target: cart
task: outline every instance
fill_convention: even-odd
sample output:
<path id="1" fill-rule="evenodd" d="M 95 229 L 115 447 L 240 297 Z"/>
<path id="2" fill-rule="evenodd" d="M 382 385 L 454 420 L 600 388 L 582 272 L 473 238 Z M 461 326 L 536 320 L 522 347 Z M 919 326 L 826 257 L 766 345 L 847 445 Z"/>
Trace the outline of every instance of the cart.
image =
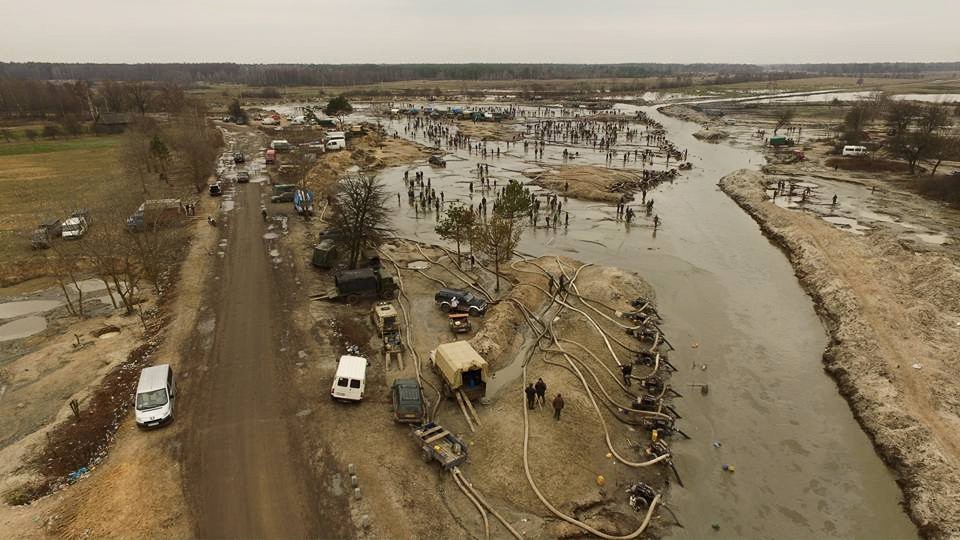
<path id="1" fill-rule="evenodd" d="M 450 330 L 455 334 L 464 333 L 471 331 L 471 324 L 469 316 L 467 313 L 450 313 L 448 316 L 448 322 Z"/>
<path id="2" fill-rule="evenodd" d="M 436 459 L 444 470 L 449 470 L 464 463 L 467 457 L 467 447 L 463 442 L 441 426 L 433 422 L 429 422 L 413 431 L 415 438 L 421 449 L 421 458 L 426 464 Z"/>

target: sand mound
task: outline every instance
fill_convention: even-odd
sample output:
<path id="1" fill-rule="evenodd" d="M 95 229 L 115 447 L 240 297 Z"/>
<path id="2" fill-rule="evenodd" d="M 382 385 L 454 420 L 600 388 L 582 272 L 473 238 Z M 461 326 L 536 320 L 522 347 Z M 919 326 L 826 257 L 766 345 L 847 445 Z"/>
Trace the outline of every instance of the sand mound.
<path id="1" fill-rule="evenodd" d="M 707 128 L 694 133 L 693 136 L 698 139 L 713 143 L 717 143 L 724 139 L 731 137 L 729 133 L 723 130 Z"/>
<path id="2" fill-rule="evenodd" d="M 525 176 L 532 178 L 531 184 L 555 191 L 564 196 L 587 200 L 614 203 L 621 201 L 623 194 L 633 188 L 635 184 L 642 180 L 642 173 L 638 171 L 610 168 L 588 165 L 565 165 L 557 168 L 530 169 L 524 172 Z"/>

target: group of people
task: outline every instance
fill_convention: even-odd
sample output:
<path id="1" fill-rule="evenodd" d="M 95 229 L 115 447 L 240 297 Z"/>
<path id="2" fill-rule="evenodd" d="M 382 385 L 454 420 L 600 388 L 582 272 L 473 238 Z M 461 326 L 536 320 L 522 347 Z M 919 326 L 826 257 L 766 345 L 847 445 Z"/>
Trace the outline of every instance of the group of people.
<path id="1" fill-rule="evenodd" d="M 547 384 L 539 377 L 536 383 L 529 383 L 524 391 L 526 396 L 527 406 L 529 410 L 535 410 L 538 406 L 542 409 L 546 403 Z M 562 395 L 558 392 L 551 402 L 554 412 L 554 419 L 559 421 L 565 404 Z"/>

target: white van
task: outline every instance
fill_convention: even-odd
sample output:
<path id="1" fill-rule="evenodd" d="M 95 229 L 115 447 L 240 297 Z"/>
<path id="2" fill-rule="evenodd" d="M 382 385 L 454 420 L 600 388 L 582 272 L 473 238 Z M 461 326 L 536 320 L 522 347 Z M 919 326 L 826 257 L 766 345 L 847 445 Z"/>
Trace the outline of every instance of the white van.
<path id="1" fill-rule="evenodd" d="M 346 147 L 345 139 L 331 139 L 326 142 L 325 147 L 326 151 L 331 151 L 345 149 Z"/>
<path id="2" fill-rule="evenodd" d="M 148 428 L 162 425 L 173 420 L 174 414 L 175 383 L 172 368 L 167 364 L 162 364 L 145 368 L 141 372 L 135 398 L 135 410 L 136 422 L 139 427 Z"/>
<path id="3" fill-rule="evenodd" d="M 842 156 L 853 156 L 857 157 L 866 155 L 867 151 L 866 147 L 862 146 L 849 145 L 843 147 Z"/>
<path id="4" fill-rule="evenodd" d="M 345 355 L 340 357 L 337 369 L 331 390 L 331 397 L 336 400 L 355 401 L 359 401 L 362 399 L 365 386 L 365 373 L 367 365 L 367 360 L 361 357 Z"/>

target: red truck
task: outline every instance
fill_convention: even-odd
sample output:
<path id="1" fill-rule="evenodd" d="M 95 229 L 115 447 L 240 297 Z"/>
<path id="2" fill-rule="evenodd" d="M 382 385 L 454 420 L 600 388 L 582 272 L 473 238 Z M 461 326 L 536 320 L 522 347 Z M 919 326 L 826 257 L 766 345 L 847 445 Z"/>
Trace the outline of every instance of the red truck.
<path id="1" fill-rule="evenodd" d="M 265 160 L 266 164 L 274 164 L 276 159 L 276 150 L 272 149 L 267 149 L 265 153 Z"/>

